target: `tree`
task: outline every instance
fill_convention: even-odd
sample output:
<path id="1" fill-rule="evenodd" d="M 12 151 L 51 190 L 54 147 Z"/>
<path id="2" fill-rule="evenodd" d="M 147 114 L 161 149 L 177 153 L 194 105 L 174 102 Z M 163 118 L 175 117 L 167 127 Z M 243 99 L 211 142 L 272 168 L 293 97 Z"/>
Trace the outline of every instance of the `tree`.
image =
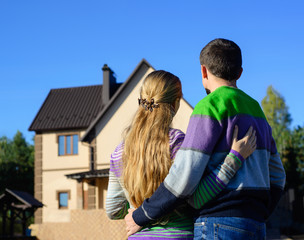
<path id="1" fill-rule="evenodd" d="M 0 194 L 7 188 L 24 191 L 33 194 L 34 186 L 34 147 L 27 143 L 21 132 L 17 131 L 16 135 L 14 137 L 12 141 L 6 137 L 1 137 L 0 140 Z"/>
<path id="2" fill-rule="evenodd" d="M 292 132 L 291 137 L 288 143 L 288 147 L 285 155 L 288 160 L 288 163 L 286 163 L 286 172 L 290 172 L 289 176 L 286 177 L 290 178 L 295 180 L 293 181 L 295 186 L 299 186 L 299 191 L 300 191 L 304 192 L 304 125 L 303 127 L 297 126 Z M 291 152 L 293 152 L 293 159 L 289 157 L 288 156 L 287 154 Z"/>
<path id="3" fill-rule="evenodd" d="M 262 106 L 267 119 L 272 129 L 272 133 L 277 145 L 277 148 L 281 156 L 286 174 L 286 189 L 293 189 L 295 194 L 295 198 L 292 203 L 293 209 L 293 221 L 303 222 L 304 218 L 302 213 L 303 211 L 304 176 L 303 172 L 304 168 L 304 127 L 297 127 L 290 131 L 291 117 L 288 111 L 288 107 L 286 106 L 284 98 L 270 85 L 267 90 L 267 95 L 262 101 Z"/>
<path id="4" fill-rule="evenodd" d="M 284 99 L 279 92 L 278 92 L 270 85 L 267 89 L 267 94 L 262 101 L 262 107 L 267 119 L 269 123 L 272 128 L 272 133 L 277 145 L 278 152 L 282 155 L 284 150 L 286 147 L 287 141 L 290 137 L 290 125 L 292 121 L 291 117 L 288 111 L 288 108 L 286 104 Z"/>
<path id="5" fill-rule="evenodd" d="M 272 129 L 272 134 L 274 139 L 276 143 L 277 149 L 280 154 L 285 170 L 287 174 L 287 181 L 286 188 L 292 188 L 298 183 L 299 175 L 295 173 L 297 166 L 296 154 L 295 150 L 291 141 L 292 139 L 291 135 L 292 133 L 289 128 L 292 120 L 287 107 L 284 99 L 279 92 L 277 92 L 271 85 L 267 89 L 267 94 L 262 101 L 262 107 L 266 117 Z"/>
<path id="6" fill-rule="evenodd" d="M 283 154 L 283 158 L 284 166 L 286 173 L 286 188 L 294 189 L 295 197 L 293 203 L 293 216 L 295 221 L 304 222 L 303 210 L 304 211 L 303 205 L 304 185 L 304 177 L 303 173 L 304 167 L 304 128 L 299 126 L 291 132 L 291 137 L 288 142 Z"/>

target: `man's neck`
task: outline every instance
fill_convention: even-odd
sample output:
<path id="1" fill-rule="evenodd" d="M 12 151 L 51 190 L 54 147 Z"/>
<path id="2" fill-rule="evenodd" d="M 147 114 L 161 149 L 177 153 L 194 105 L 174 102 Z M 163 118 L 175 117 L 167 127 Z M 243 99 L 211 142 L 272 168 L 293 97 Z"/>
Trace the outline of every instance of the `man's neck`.
<path id="1" fill-rule="evenodd" d="M 224 86 L 232 87 L 237 88 L 236 81 L 229 81 L 219 78 L 215 78 L 213 81 L 212 89 L 210 89 L 211 91 L 212 92 L 216 90 L 218 88 Z"/>

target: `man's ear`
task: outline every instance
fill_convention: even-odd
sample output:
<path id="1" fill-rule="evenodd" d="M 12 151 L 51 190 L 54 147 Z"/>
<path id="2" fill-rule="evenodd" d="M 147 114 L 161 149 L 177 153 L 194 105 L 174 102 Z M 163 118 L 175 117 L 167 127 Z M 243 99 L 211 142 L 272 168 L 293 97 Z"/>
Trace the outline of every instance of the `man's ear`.
<path id="1" fill-rule="evenodd" d="M 205 65 L 201 65 L 201 69 L 202 77 L 204 78 L 208 78 L 208 76 L 207 69 Z"/>
<path id="2" fill-rule="evenodd" d="M 243 68 L 241 67 L 238 77 L 236 80 L 237 80 L 241 77 L 243 70 Z"/>

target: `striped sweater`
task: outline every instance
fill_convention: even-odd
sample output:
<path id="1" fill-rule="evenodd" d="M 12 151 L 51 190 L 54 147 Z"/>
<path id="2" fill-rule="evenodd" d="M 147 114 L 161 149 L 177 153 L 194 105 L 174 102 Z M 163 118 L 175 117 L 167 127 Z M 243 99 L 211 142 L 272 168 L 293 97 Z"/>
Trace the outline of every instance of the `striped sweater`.
<path id="1" fill-rule="evenodd" d="M 193 239 L 193 219 L 192 212 L 188 205 L 183 201 L 174 211 L 170 213 L 163 219 L 163 223 L 154 225 L 155 223 L 148 224 L 139 232 L 128 238 L 131 239 L 162 239 L 166 238 L 171 239 Z M 241 167 L 244 160 L 238 152 L 231 150 L 222 163 L 200 182 L 198 189 L 194 198 L 189 200 L 190 205 L 196 208 L 200 208 L 210 200 L 220 193 L 227 185 L 238 169 Z M 106 211 L 110 219 L 123 219 L 127 213 L 128 208 L 132 207 L 129 202 L 128 194 L 121 181 L 122 172 L 123 168 L 122 155 L 124 147 L 124 143 L 120 143 L 111 156 L 110 165 L 110 173 L 107 198 L 106 201 Z M 170 129 L 169 137 L 171 159 L 174 159 L 176 153 L 180 148 L 185 136 L 184 133 L 176 129 Z"/>
<path id="2" fill-rule="evenodd" d="M 285 172 L 274 142 L 270 127 L 260 106 L 256 101 L 239 89 L 230 87 L 222 86 L 207 96 L 196 105 L 190 119 L 185 139 L 165 180 L 150 198 L 145 200 L 141 206 L 133 213 L 133 218 L 136 223 L 141 226 L 145 225 L 153 219 L 158 218 L 175 208 L 180 199 L 189 198 L 192 203 L 199 204 L 205 199 L 196 200 L 197 193 L 195 193 L 196 187 L 199 193 L 206 185 L 201 188 L 197 186 L 203 176 L 207 176 L 214 171 L 227 154 L 231 145 L 234 125 L 237 124 L 239 128 L 239 135 L 243 136 L 251 125 L 256 130 L 257 140 L 257 149 L 244 163 L 244 165 L 221 193 L 215 199 L 196 211 L 196 216 L 213 217 L 241 217 L 250 218 L 262 222 L 266 220 L 273 211 L 279 200 L 285 184 Z"/>

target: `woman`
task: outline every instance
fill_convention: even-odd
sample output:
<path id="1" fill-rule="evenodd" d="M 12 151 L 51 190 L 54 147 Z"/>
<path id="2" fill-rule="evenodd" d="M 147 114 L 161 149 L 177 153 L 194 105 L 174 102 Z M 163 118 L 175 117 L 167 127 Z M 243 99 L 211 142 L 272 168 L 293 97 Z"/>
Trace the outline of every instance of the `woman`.
<path id="1" fill-rule="evenodd" d="M 111 156 L 110 167 L 110 174 L 106 207 L 107 215 L 112 219 L 123 219 L 127 213 L 129 208 L 136 208 L 141 205 L 145 198 L 149 198 L 163 181 L 168 173 L 174 159 L 176 153 L 182 144 L 184 137 L 184 133 L 177 129 L 169 128 L 172 120 L 179 107 L 180 100 L 182 96 L 181 82 L 177 76 L 165 71 L 154 71 L 147 76 L 142 85 L 140 92 L 139 106 L 130 126 L 126 130 L 123 141 L 115 150 Z M 255 134 L 250 127 L 245 137 L 237 142 L 237 127 L 233 139 L 232 150 L 221 165 L 202 180 L 192 198 L 187 201 L 195 208 L 200 208 L 208 201 L 215 197 L 228 183 L 237 170 L 241 167 L 243 160 L 249 156 L 255 149 Z M 139 232 L 129 237 L 129 239 L 193 239 L 193 221 L 189 205 L 185 203 L 166 216 L 145 227 Z M 206 181 L 215 188 L 210 189 L 206 189 Z M 229 174 L 224 170 L 227 165 L 232 170 Z M 212 174 L 221 180 L 220 183 L 213 179 Z"/>

